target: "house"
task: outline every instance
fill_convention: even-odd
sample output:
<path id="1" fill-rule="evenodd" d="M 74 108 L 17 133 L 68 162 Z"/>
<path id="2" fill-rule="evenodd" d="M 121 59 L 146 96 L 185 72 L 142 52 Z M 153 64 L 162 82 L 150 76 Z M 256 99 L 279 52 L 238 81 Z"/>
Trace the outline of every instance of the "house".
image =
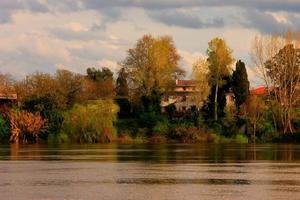
<path id="1" fill-rule="evenodd" d="M 250 89 L 250 93 L 251 95 L 255 95 L 262 96 L 267 95 L 268 92 L 266 87 L 264 86 L 260 86 L 255 88 Z"/>
<path id="2" fill-rule="evenodd" d="M 0 93 L 0 107 L 8 106 L 12 106 L 13 104 L 17 103 L 17 94 L 13 93 Z"/>
<path id="3" fill-rule="evenodd" d="M 192 110 L 197 109 L 197 103 L 195 100 L 194 96 L 197 92 L 196 87 L 196 82 L 193 80 L 176 80 L 175 82 L 175 86 L 173 90 L 168 92 L 163 96 L 161 104 L 162 110 L 162 112 L 164 112 L 166 107 L 170 105 L 174 104 L 178 112 L 184 112 L 188 110 Z"/>

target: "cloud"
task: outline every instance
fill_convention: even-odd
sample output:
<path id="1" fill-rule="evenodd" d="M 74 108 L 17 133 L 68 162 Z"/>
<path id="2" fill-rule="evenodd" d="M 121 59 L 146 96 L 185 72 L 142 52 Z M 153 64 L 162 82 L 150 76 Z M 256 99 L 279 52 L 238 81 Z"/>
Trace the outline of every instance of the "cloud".
<path id="1" fill-rule="evenodd" d="M 99 61 L 98 62 L 99 66 L 102 67 L 106 67 L 113 71 L 114 72 L 118 72 L 120 70 L 121 66 L 115 61 L 107 59 L 103 59 Z"/>
<path id="2" fill-rule="evenodd" d="M 191 52 L 184 50 L 180 50 L 178 51 L 182 58 L 181 60 L 181 64 L 180 64 L 182 68 L 186 71 L 186 77 L 189 78 L 191 77 L 192 71 L 193 70 L 192 67 L 193 65 L 199 57 L 205 58 L 205 57 L 202 53 L 198 52 Z"/>
<path id="3" fill-rule="evenodd" d="M 264 33 L 270 34 L 275 32 L 277 33 L 281 33 L 288 30 L 288 29 L 292 29 L 295 31 L 299 31 L 300 29 L 299 27 L 300 23 L 300 17 L 294 14 L 286 14 L 284 15 L 272 12 L 260 12 L 257 10 L 248 10 L 245 14 L 246 22 L 241 22 L 241 23 L 244 27 L 253 28 L 257 29 Z"/>
<path id="4" fill-rule="evenodd" d="M 217 18 L 209 19 L 205 21 L 199 16 L 198 15 L 194 15 L 187 11 L 173 10 L 167 10 L 163 12 L 159 11 L 155 11 L 149 12 L 149 14 L 152 18 L 169 26 L 176 26 L 190 28 L 205 28 L 218 27 L 222 27 L 224 26 L 224 22 L 221 18 Z"/>
<path id="5" fill-rule="evenodd" d="M 127 49 L 131 48 L 140 37 L 145 34 L 162 35 L 171 35 L 182 57 L 181 65 L 190 73 L 192 64 L 198 56 L 204 55 L 208 41 L 215 37 L 225 38 L 228 44 L 234 51 L 234 55 L 237 59 L 241 59 L 250 65 L 250 61 L 248 53 L 252 38 L 258 33 L 269 34 L 275 31 L 282 32 L 289 28 L 300 27 L 300 7 L 299 0 L 184 0 L 116 0 L 110 1 L 100 0 L 0 0 L 0 72 L 9 72 L 17 76 L 22 76 L 35 71 L 53 72 L 58 68 L 66 68 L 70 70 L 84 73 L 86 67 L 106 65 L 114 70 L 118 69 L 117 63 L 125 58 Z"/>

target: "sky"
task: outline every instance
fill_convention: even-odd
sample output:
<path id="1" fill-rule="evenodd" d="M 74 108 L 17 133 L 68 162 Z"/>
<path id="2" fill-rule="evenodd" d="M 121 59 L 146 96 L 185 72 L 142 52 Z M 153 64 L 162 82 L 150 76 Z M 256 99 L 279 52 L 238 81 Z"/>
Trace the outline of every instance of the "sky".
<path id="1" fill-rule="evenodd" d="M 300 28 L 300 0 L 0 0 L 0 73 L 9 73 L 18 79 L 37 71 L 49 73 L 53 73 L 58 69 L 65 69 L 84 74 L 87 67 L 109 67 L 113 72 L 119 69 L 119 64 L 126 56 L 126 51 L 135 45 L 136 41 L 144 35 L 149 34 L 156 36 L 169 35 L 173 37 L 176 46 L 182 58 L 180 64 L 187 72 L 187 79 L 191 73 L 192 65 L 199 56 L 206 56 L 207 43 L 215 37 L 223 38 L 232 49 L 235 58 L 243 60 L 246 64 L 252 87 L 261 83 L 254 72 L 249 53 L 253 38 L 258 34 L 268 35 L 277 32 L 281 33 L 291 28 L 296 31 L 295 27 Z"/>

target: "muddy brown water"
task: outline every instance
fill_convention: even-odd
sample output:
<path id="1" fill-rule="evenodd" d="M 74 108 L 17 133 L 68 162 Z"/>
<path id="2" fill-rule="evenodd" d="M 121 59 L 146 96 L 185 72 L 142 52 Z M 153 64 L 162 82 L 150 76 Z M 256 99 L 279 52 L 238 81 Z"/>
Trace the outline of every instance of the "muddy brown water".
<path id="1" fill-rule="evenodd" d="M 98 199 L 109 200 L 186 200 L 207 199 L 211 200 L 226 199 L 232 200 L 239 199 L 300 199 L 300 145 L 288 145 L 267 144 L 255 145 L 217 144 L 184 145 L 180 144 L 164 145 L 120 145 L 116 144 L 104 145 L 92 145 L 0 145 L 0 199 L 7 200 L 88 200 Z"/>

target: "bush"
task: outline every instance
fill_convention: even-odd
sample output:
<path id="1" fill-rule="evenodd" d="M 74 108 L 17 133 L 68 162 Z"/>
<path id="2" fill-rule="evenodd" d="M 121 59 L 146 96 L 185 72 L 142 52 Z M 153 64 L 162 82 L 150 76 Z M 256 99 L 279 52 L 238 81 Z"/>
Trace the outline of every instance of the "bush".
<path id="1" fill-rule="evenodd" d="M 248 139 L 246 135 L 242 134 L 237 134 L 234 139 L 236 143 L 239 143 L 244 144 L 248 143 Z"/>
<path id="2" fill-rule="evenodd" d="M 80 105 L 76 104 L 70 111 L 66 113 L 65 118 L 63 125 L 62 132 L 63 133 L 67 134 L 69 139 L 74 142 L 83 143 L 111 142 L 114 138 L 116 131 L 113 125 L 116 120 L 118 110 L 118 106 L 111 100 L 98 100 L 86 105 Z"/>
<path id="3" fill-rule="evenodd" d="M 166 135 L 167 135 L 167 134 L 169 131 L 169 124 L 167 119 L 162 119 L 162 120 L 157 122 L 155 126 L 153 128 L 153 133 L 157 134 Z"/>
<path id="4" fill-rule="evenodd" d="M 9 141 L 10 133 L 10 129 L 9 122 L 6 120 L 5 119 L 1 114 L 0 117 L 0 142 L 3 142 L 8 143 Z"/>
<path id="5" fill-rule="evenodd" d="M 138 131 L 139 126 L 138 124 L 138 120 L 136 119 L 122 119 L 118 118 L 118 119 L 115 123 L 115 125 L 117 129 L 118 135 L 121 136 L 123 134 L 128 134 L 128 136 L 133 137 L 135 137 Z"/>
<path id="6" fill-rule="evenodd" d="M 221 124 L 217 123 L 218 122 L 213 122 L 211 126 L 210 127 L 213 131 L 215 133 L 219 135 L 223 134 L 222 133 L 222 129 L 223 129 Z"/>
<path id="7" fill-rule="evenodd" d="M 9 114 L 10 123 L 11 127 L 11 133 L 10 140 L 17 143 L 21 140 L 23 143 L 34 142 L 38 142 L 39 136 L 42 130 L 42 129 L 46 123 L 46 120 L 43 119 L 39 113 L 32 113 L 25 111 L 19 111 L 12 110 Z"/>
<path id="8" fill-rule="evenodd" d="M 47 140 L 47 142 L 51 144 L 52 143 L 56 144 L 57 143 L 68 143 L 70 141 L 68 135 L 66 133 L 62 132 L 58 133 L 60 134 L 49 134 Z"/>
<path id="9" fill-rule="evenodd" d="M 203 142 L 207 140 L 208 139 L 207 134 L 202 131 L 202 130 L 195 127 L 192 127 L 185 124 L 181 124 L 174 126 L 168 135 L 169 138 L 180 142 L 187 143 L 192 143 Z"/>

